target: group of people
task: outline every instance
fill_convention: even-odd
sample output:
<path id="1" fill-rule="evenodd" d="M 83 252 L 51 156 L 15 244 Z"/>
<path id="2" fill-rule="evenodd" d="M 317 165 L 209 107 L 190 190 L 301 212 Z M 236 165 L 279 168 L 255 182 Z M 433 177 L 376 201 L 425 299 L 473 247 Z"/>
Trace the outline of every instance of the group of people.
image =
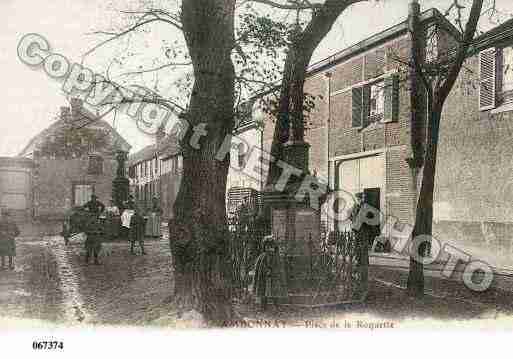
<path id="1" fill-rule="evenodd" d="M 161 236 L 160 222 L 161 210 L 158 199 L 155 196 L 152 200 L 152 205 L 146 217 L 143 212 L 136 204 L 132 195 L 130 195 L 127 201 L 123 204 L 123 208 L 120 208 L 111 200 L 110 206 L 106 207 L 103 203 L 98 200 L 97 196 L 93 194 L 90 199 L 81 209 L 87 213 L 85 221 L 79 227 L 80 231 L 85 233 L 86 237 L 85 245 L 86 253 L 86 264 L 93 256 L 95 265 L 100 263 L 98 259 L 101 248 L 101 244 L 103 240 L 107 238 L 111 240 L 120 237 L 128 239 L 130 243 L 130 253 L 135 255 L 135 244 L 138 243 L 142 255 L 146 255 L 144 244 L 144 240 L 146 236 L 157 238 Z M 68 214 L 65 219 L 63 233 L 66 245 L 71 235 L 72 220 Z"/>

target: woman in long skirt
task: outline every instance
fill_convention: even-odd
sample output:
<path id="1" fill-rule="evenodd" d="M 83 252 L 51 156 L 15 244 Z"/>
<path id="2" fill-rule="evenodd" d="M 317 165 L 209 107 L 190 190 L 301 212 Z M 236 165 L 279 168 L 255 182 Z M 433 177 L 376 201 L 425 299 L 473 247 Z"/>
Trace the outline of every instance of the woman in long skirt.
<path id="1" fill-rule="evenodd" d="M 118 207 L 115 204 L 111 199 L 110 206 L 106 208 L 106 235 L 108 239 L 113 240 L 119 237 L 119 235 L 121 224 L 120 212 Z"/>
<path id="2" fill-rule="evenodd" d="M 145 235 L 149 237 L 159 238 L 161 235 L 161 218 L 162 210 L 160 206 L 159 201 L 157 197 L 153 197 L 152 202 L 151 210 L 148 216 L 148 221 L 147 219 L 146 226 Z"/>

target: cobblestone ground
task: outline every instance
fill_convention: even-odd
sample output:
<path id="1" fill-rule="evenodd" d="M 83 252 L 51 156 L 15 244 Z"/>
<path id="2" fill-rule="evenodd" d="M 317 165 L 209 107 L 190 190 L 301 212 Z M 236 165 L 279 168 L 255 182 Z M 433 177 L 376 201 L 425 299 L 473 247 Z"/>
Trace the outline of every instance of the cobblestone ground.
<path id="1" fill-rule="evenodd" d="M 0 271 L 0 318 L 18 318 L 40 320 L 57 323 L 108 324 L 116 325 L 129 324 L 142 324 L 157 317 L 160 313 L 152 311 L 168 299 L 172 290 L 170 253 L 167 240 L 148 240 L 145 244 L 147 255 L 143 256 L 137 251 L 135 256 L 129 253 L 128 243 L 124 241 L 104 243 L 100 259 L 100 265 L 86 264 L 83 240 L 78 240 L 65 247 L 62 237 L 47 235 L 40 239 L 33 237 L 22 237 L 17 239 L 17 253 L 15 271 L 7 270 Z"/>
<path id="2" fill-rule="evenodd" d="M 29 238 L 20 238 L 17 253 L 14 271 L 8 270 L 0 270 L 0 313 L 1 317 L 32 319 L 59 322 L 65 319 L 61 310 L 62 304 L 62 293 L 60 287 L 60 280 L 57 274 L 57 264 L 56 259 L 51 249 L 45 241 Z"/>
<path id="3" fill-rule="evenodd" d="M 169 303 L 172 290 L 171 258 L 167 239 L 145 241 L 147 255 L 141 256 L 137 247 L 137 255 L 131 255 L 126 241 L 104 243 L 99 265 L 86 264 L 83 239 L 74 241 L 65 247 L 62 237 L 50 234 L 55 230 L 49 228 L 41 237 L 25 235 L 17 239 L 16 267 L 14 271 L 6 270 L 0 271 L 0 318 L 28 319 L 54 323 L 118 325 L 144 325 L 164 317 L 174 311 Z M 370 270 L 371 283 L 368 299 L 365 304 L 319 310 L 306 310 L 275 308 L 263 313 L 251 305 L 236 306 L 241 317 L 248 319 L 263 319 L 276 318 L 285 320 L 288 326 L 304 326 L 305 321 L 331 319 L 344 321 L 348 316 L 369 316 L 399 320 L 410 318 L 457 319 L 493 319 L 500 315 L 511 317 L 513 312 L 512 292 L 499 289 L 494 289 L 478 294 L 465 290 L 461 283 L 430 278 L 426 278 L 426 288 L 430 294 L 421 300 L 409 298 L 403 289 L 407 273 L 375 267 Z"/>

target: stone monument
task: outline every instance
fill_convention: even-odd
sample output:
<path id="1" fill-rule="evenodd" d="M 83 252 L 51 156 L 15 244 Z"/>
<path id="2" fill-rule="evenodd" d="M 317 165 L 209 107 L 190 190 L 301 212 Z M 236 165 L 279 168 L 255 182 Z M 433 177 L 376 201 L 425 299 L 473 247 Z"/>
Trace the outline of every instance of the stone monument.
<path id="1" fill-rule="evenodd" d="M 116 159 L 118 164 L 117 169 L 116 177 L 113 181 L 112 192 L 112 197 L 116 206 L 118 206 L 118 208 L 122 208 L 124 203 L 128 200 L 129 190 L 129 181 L 126 176 L 126 172 L 125 165 L 128 155 L 125 151 L 116 151 Z"/>
<path id="2" fill-rule="evenodd" d="M 303 171 L 303 176 L 292 176 L 284 190 L 278 192 L 274 186 L 268 187 L 264 193 L 264 203 L 271 222 L 271 232 L 278 243 L 281 260 L 284 267 L 287 298 L 277 298 L 278 301 L 288 304 L 297 297 L 307 295 L 319 280 L 313 270 L 314 262 L 319 258 L 321 240 L 320 235 L 320 211 L 308 202 L 308 196 L 300 200 L 296 196 L 304 178 L 308 173 L 308 160 L 309 144 L 302 141 L 290 141 L 284 144 L 284 158 L 287 164 Z"/>

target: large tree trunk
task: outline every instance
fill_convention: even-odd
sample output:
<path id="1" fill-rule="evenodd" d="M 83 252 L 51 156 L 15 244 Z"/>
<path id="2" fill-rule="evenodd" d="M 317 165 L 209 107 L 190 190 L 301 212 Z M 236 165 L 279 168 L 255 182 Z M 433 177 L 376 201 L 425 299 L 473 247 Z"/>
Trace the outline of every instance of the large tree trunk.
<path id="1" fill-rule="evenodd" d="M 268 186 L 276 183 L 281 173 L 281 169 L 277 165 L 277 160 L 284 160 L 284 144 L 291 138 L 290 129 L 293 128 L 293 136 L 295 140 L 303 140 L 304 136 L 304 116 L 303 112 L 304 94 L 304 84 L 306 76 L 306 70 L 311 55 L 305 54 L 295 46 L 290 48 L 286 58 L 281 86 L 278 111 L 271 150 L 271 154 L 276 160 L 270 166 L 267 182 Z"/>
<path id="2" fill-rule="evenodd" d="M 288 140 L 299 141 L 304 141 L 304 102 L 305 96 L 304 87 L 307 71 L 313 52 L 328 33 L 339 16 L 349 5 L 366 0 L 326 0 L 322 8 L 315 10 L 309 23 L 303 31 L 299 29 L 292 39 L 286 58 L 281 85 L 277 117 L 271 149 L 271 154 L 275 160 L 270 166 L 267 181 L 268 186 L 276 183 L 281 173 L 281 169 L 277 164 L 278 160 L 284 160 L 283 146 Z"/>
<path id="3" fill-rule="evenodd" d="M 452 64 L 447 73 L 441 71 L 436 75 L 446 77 L 442 82 L 436 81 L 437 85 L 428 97 L 429 113 L 425 153 L 422 172 L 422 180 L 416 208 L 415 223 L 412 235 L 413 239 L 421 235 L 432 236 L 433 200 L 436 170 L 436 162 L 440 122 L 444 104 L 452 89 L 457 79 L 468 54 L 468 50 L 473 40 L 481 13 L 483 5 L 483 0 L 473 0 L 469 18 Z M 420 296 L 424 295 L 424 284 L 423 263 L 415 258 L 425 255 L 430 246 L 430 242 L 419 248 L 418 256 L 410 256 L 410 268 L 407 285 L 410 295 Z M 410 28 L 414 33 L 414 38 L 419 35 L 418 12 L 410 19 Z M 422 70 L 422 63 L 414 58 L 414 64 L 417 81 L 422 78 L 427 82 L 425 75 Z"/>
<path id="4" fill-rule="evenodd" d="M 421 184 L 417 203 L 414 228 L 412 234 L 413 239 L 420 235 L 432 236 L 433 202 L 434 190 L 436 171 L 436 166 L 439 131 L 439 127 L 442 108 L 438 108 L 431 111 L 428 126 L 428 141 L 424 158 L 421 179 Z M 424 292 L 424 284 L 423 263 L 418 259 L 425 255 L 426 256 L 429 244 L 425 242 L 418 248 L 418 252 L 416 256 L 410 256 L 410 268 L 407 285 L 409 294 L 416 296 L 422 296 Z"/>
<path id="5" fill-rule="evenodd" d="M 230 291 L 227 226 L 225 202 L 226 184 L 229 165 L 229 156 L 222 162 L 214 158 L 225 138 L 233 131 L 234 81 L 235 76 L 231 55 L 233 45 L 235 0 L 188 0 L 182 2 L 182 20 L 185 37 L 193 65 L 195 81 L 186 118 L 193 128 L 202 123 L 206 124 L 206 133 L 199 142 L 199 149 L 194 148 L 194 143 L 183 143 L 183 172 L 182 181 L 174 207 L 175 219 L 173 232 L 170 236 L 175 278 L 175 301 L 181 311 L 194 310 L 202 314 L 204 319 L 211 324 L 217 325 L 233 316 Z M 194 139 L 193 132 L 189 132 L 186 140 Z"/>

